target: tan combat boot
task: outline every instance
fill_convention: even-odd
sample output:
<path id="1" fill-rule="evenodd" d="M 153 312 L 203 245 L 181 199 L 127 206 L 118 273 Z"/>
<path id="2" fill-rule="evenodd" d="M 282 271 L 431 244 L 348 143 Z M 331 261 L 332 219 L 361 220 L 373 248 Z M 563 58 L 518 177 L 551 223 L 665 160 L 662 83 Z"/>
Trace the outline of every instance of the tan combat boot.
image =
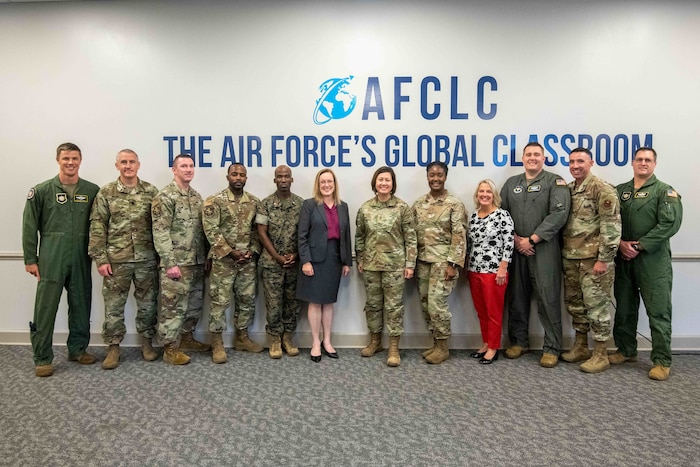
<path id="1" fill-rule="evenodd" d="M 297 356 L 299 353 L 299 349 L 293 344 L 292 340 L 292 336 L 290 332 L 285 332 L 282 337 L 282 347 L 285 352 L 290 356 Z"/>
<path id="2" fill-rule="evenodd" d="M 539 363 L 541 367 L 548 368 L 554 368 L 558 363 L 559 357 L 556 355 L 546 352 L 541 356 L 540 363 Z"/>
<path id="3" fill-rule="evenodd" d="M 120 355 L 120 348 L 118 343 L 109 345 L 107 354 L 102 364 L 102 368 L 106 370 L 114 369 L 118 367 Z"/>
<path id="4" fill-rule="evenodd" d="M 176 343 L 165 344 L 165 348 L 163 356 L 163 360 L 168 363 L 175 365 L 184 365 L 190 363 L 190 357 L 188 356 L 179 349 Z"/>
<path id="5" fill-rule="evenodd" d="M 561 354 L 561 359 L 567 362 L 572 363 L 590 359 L 592 354 L 588 347 L 588 340 L 587 333 L 576 331 L 575 342 L 570 351 Z"/>
<path id="6" fill-rule="evenodd" d="M 51 364 L 46 364 L 48 365 L 41 365 L 35 366 L 35 376 L 40 377 L 49 377 L 53 375 L 53 368 Z"/>
<path id="7" fill-rule="evenodd" d="M 374 354 L 383 350 L 382 345 L 382 333 L 381 332 L 377 333 L 370 333 L 370 343 L 365 347 L 361 351 L 361 357 L 370 357 L 374 355 Z"/>
<path id="8" fill-rule="evenodd" d="M 247 329 L 242 329 L 236 331 L 234 342 L 234 349 L 238 351 L 246 351 L 254 353 L 258 353 L 263 351 L 265 349 L 263 347 L 250 339 L 248 335 Z"/>
<path id="9" fill-rule="evenodd" d="M 400 336 L 390 336 L 389 341 L 389 349 L 388 354 L 387 365 L 391 367 L 396 367 L 400 365 L 401 360 L 399 351 L 398 347 L 400 339 Z"/>
<path id="10" fill-rule="evenodd" d="M 621 364 L 625 362 L 637 362 L 637 356 L 627 357 L 618 351 L 614 353 L 607 356 L 610 363 L 614 365 Z"/>
<path id="11" fill-rule="evenodd" d="M 269 354 L 270 358 L 275 359 L 279 359 L 282 357 L 281 338 L 279 335 L 271 335 L 271 342 L 269 350 Z"/>
<path id="12" fill-rule="evenodd" d="M 422 352 L 422 356 L 424 359 L 428 357 L 436 348 L 437 344 L 437 340 L 433 338 L 433 346 L 430 348 Z"/>
<path id="13" fill-rule="evenodd" d="M 181 337 L 179 349 L 183 352 L 205 352 L 210 350 L 210 345 L 200 342 L 194 339 L 192 331 L 182 333 Z"/>
<path id="14" fill-rule="evenodd" d="M 664 381 L 668 379 L 670 375 L 670 367 L 662 366 L 664 365 L 657 364 L 649 371 L 648 376 L 651 379 L 659 381 Z"/>
<path id="15" fill-rule="evenodd" d="M 581 371 L 588 373 L 598 373 L 606 370 L 610 368 L 610 364 L 607 353 L 606 345 L 606 341 L 596 341 L 593 353 L 590 359 L 580 365 Z"/>
<path id="16" fill-rule="evenodd" d="M 450 355 L 449 350 L 447 344 L 447 339 L 438 339 L 436 342 L 435 350 L 431 353 L 425 358 L 426 362 L 430 364 L 439 364 L 449 359 Z"/>
<path id="17" fill-rule="evenodd" d="M 145 361 L 155 361 L 158 357 L 158 352 L 153 348 L 152 343 L 152 338 L 148 338 L 142 336 L 140 340 L 141 340 L 141 348 L 142 356 Z"/>
<path id="18" fill-rule="evenodd" d="M 77 355 L 69 355 L 68 360 L 70 361 L 74 361 L 80 364 L 85 365 L 93 364 L 98 360 L 95 356 L 91 354 L 86 351 L 84 351 Z"/>
<path id="19" fill-rule="evenodd" d="M 528 352 L 528 349 L 518 345 L 511 345 L 510 347 L 506 349 L 505 354 L 506 357 L 510 359 L 515 359 L 519 358 L 523 355 Z"/>
<path id="20" fill-rule="evenodd" d="M 224 346 L 221 332 L 216 333 L 212 333 L 212 340 L 211 344 L 212 350 L 212 361 L 217 364 L 222 364 L 227 362 L 227 355 Z"/>

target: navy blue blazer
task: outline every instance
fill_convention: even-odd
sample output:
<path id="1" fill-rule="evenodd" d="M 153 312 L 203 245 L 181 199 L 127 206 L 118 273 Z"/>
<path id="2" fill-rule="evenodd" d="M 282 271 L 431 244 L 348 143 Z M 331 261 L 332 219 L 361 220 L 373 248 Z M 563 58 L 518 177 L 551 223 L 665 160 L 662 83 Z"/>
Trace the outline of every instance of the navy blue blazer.
<path id="1" fill-rule="evenodd" d="M 312 198 L 305 200 L 302 204 L 298 226 L 298 249 L 300 264 L 323 261 L 326 257 L 328 231 L 324 203 L 318 204 L 316 200 Z M 348 205 L 342 201 L 337 207 L 340 231 L 340 257 L 342 265 L 352 266 L 352 256 L 350 226 Z"/>

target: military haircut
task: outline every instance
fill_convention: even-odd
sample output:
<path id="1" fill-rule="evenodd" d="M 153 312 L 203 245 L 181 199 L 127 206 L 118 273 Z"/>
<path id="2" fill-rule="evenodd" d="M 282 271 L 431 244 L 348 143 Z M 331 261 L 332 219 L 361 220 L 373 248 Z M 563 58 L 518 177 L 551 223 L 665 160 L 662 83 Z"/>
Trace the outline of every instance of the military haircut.
<path id="1" fill-rule="evenodd" d="M 545 153 L 544 148 L 539 142 L 535 141 L 531 141 L 525 145 L 523 149 L 523 154 L 527 148 L 530 147 L 539 147 L 542 151 L 543 155 Z"/>
<path id="2" fill-rule="evenodd" d="M 638 152 L 643 151 L 649 151 L 653 153 L 654 161 L 655 163 L 657 160 L 657 154 L 655 150 L 651 147 L 641 146 L 643 147 L 639 147 L 634 153 L 634 157 L 633 160 L 636 159 L 636 156 Z"/>
<path id="3" fill-rule="evenodd" d="M 60 155 L 62 151 L 78 151 L 82 160 L 82 153 L 80 149 L 76 144 L 68 142 L 60 144 L 57 148 L 56 153 L 56 160 L 58 160 Z"/>
<path id="4" fill-rule="evenodd" d="M 339 187 L 336 175 L 330 168 L 324 168 L 319 171 L 316 176 L 315 179 L 313 191 L 313 197 L 319 205 L 323 202 L 323 198 L 320 191 L 320 178 L 323 174 L 328 173 L 332 175 L 334 182 L 334 204 L 339 205 L 341 201 L 339 193 Z"/>
<path id="5" fill-rule="evenodd" d="M 179 159 L 185 158 L 189 158 L 190 159 L 194 162 L 194 158 L 191 154 L 185 153 L 183 153 L 178 155 L 173 159 L 172 166 L 174 167 Z"/>
<path id="6" fill-rule="evenodd" d="M 431 162 L 426 166 L 426 172 L 430 172 L 428 171 L 434 166 L 436 166 L 442 168 L 446 176 L 447 176 L 448 172 L 448 168 L 447 164 L 441 161 L 436 160 Z"/>
<path id="7" fill-rule="evenodd" d="M 493 205 L 500 209 L 502 200 L 499 192 L 494 182 L 490 179 L 484 179 L 479 182 L 476 187 L 473 198 L 475 206 L 477 209 L 481 206 L 478 200 L 478 196 L 479 188 L 481 184 L 487 184 L 491 190 L 493 195 Z"/>
<path id="8" fill-rule="evenodd" d="M 394 195 L 396 191 L 397 187 L 396 178 L 395 173 L 391 167 L 386 166 L 382 166 L 376 170 L 372 178 L 371 183 L 371 187 L 372 191 L 376 193 L 376 181 L 379 175 L 383 173 L 390 173 L 392 180 L 392 185 L 391 194 Z"/>
<path id="9" fill-rule="evenodd" d="M 139 159 L 138 154 L 134 151 L 132 149 L 126 148 L 119 151 L 116 156 L 116 160 L 118 163 L 120 154 L 124 153 L 129 154 L 133 154 L 136 158 L 138 162 Z"/>
<path id="10" fill-rule="evenodd" d="M 246 168 L 244 165 L 244 164 L 238 162 L 234 162 L 230 164 L 227 169 L 227 174 L 229 174 L 231 170 L 234 166 L 240 166 L 244 168 L 244 169 Z M 247 173 L 247 168 L 246 171 Z"/>
<path id="11" fill-rule="evenodd" d="M 590 149 L 583 147 L 578 147 L 570 151 L 569 156 L 573 154 L 573 153 L 582 152 L 588 155 L 591 160 L 593 160 L 592 151 L 591 153 Z"/>

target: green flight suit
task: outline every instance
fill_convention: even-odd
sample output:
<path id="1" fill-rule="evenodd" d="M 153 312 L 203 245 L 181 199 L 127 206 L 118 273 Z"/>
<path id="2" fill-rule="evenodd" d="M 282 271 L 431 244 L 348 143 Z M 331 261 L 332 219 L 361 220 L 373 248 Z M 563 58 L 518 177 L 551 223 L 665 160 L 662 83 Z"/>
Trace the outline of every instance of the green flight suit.
<path id="1" fill-rule="evenodd" d="M 570 193 L 565 180 L 555 174 L 543 170 L 534 180 L 528 181 L 524 173 L 509 178 L 501 189 L 502 208 L 508 211 L 512 217 L 516 234 L 522 237 L 528 237 L 535 234 L 542 240 L 535 246 L 535 255 L 525 256 L 515 251 L 509 269 L 510 278 L 507 286 L 506 301 L 509 313 L 508 332 L 511 344 L 529 348 L 529 339 L 528 334 L 532 292 L 536 295 L 538 315 L 544 330 L 543 352 L 555 355 L 560 354 L 562 336 L 561 315 L 562 265 L 560 235 L 560 231 L 567 221 L 570 208 Z"/>
<path id="2" fill-rule="evenodd" d="M 653 174 L 640 189 L 635 190 L 633 180 L 617 186 L 621 207 L 622 229 L 622 241 L 639 241 L 642 251 L 633 259 L 625 262 L 619 254 L 616 260 L 617 273 L 614 285 L 614 291 L 617 304 L 613 334 L 616 346 L 621 354 L 630 357 L 637 354 L 636 334 L 640 301 L 640 294 L 645 306 L 651 331 L 652 343 L 651 359 L 653 363 L 669 367 L 671 363 L 672 272 L 670 238 L 679 230 L 682 220 L 681 196 L 670 186 L 660 181 Z"/>
<path id="3" fill-rule="evenodd" d="M 77 357 L 85 351 L 89 343 L 92 282 L 91 277 L 91 260 L 87 253 L 90 215 L 92 204 L 99 189 L 97 185 L 82 179 L 78 181 L 73 196 L 69 196 L 57 176 L 32 188 L 28 194 L 23 216 L 23 252 L 25 265 L 38 264 L 40 277 L 37 287 L 33 320 L 30 324 L 30 336 L 33 349 L 34 362 L 37 366 L 50 364 L 53 359 L 52 341 L 56 316 L 63 289 L 67 290 L 69 335 L 67 341 L 68 357 Z"/>

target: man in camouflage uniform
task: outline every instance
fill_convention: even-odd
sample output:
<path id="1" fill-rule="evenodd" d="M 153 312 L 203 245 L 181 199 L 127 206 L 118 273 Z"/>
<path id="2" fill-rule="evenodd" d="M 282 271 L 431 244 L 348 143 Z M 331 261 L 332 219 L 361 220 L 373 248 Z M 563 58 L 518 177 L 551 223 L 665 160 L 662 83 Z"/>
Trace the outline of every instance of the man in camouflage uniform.
<path id="1" fill-rule="evenodd" d="M 448 307 L 447 299 L 454 288 L 459 271 L 464 266 L 466 251 L 466 210 L 462 202 L 448 193 L 445 187 L 448 169 L 446 163 L 434 161 L 427 165 L 427 178 L 430 192 L 416 200 L 412 207 L 415 220 L 418 249 L 416 276 L 417 276 L 423 314 L 429 330 L 433 334 L 434 345 L 422 354 L 428 363 L 438 364 L 450 358 L 447 340 L 451 334 L 451 314 Z"/>
<path id="2" fill-rule="evenodd" d="M 263 347 L 251 340 L 247 331 L 254 318 L 257 283 L 256 262 L 261 250 L 255 219 L 259 203 L 258 198 L 243 190 L 247 180 L 247 170 L 243 165 L 234 163 L 229 166 L 227 174 L 228 188 L 208 198 L 205 202 L 203 220 L 205 233 L 211 245 L 209 256 L 212 261 L 212 269 L 209 292 L 210 298 L 210 313 L 209 330 L 212 334 L 212 358 L 215 363 L 225 363 L 227 359 L 222 340 L 222 333 L 226 328 L 225 310 L 230 306 L 232 288 L 236 305 L 233 315 L 233 323 L 236 330 L 234 342 L 234 350 L 254 352 L 261 352 Z"/>
<path id="3" fill-rule="evenodd" d="M 560 355 L 563 361 L 570 362 L 586 361 L 579 366 L 581 370 L 588 373 L 598 373 L 610 368 L 605 344 L 611 335 L 611 318 L 609 310 L 614 274 L 614 259 L 617 251 L 621 233 L 621 225 L 618 196 L 614 187 L 591 173 L 593 162 L 591 151 L 585 148 L 576 148 L 569 154 L 569 170 L 574 179 L 569 185 L 571 197 L 571 211 L 563 233 L 563 246 L 562 250 L 566 307 L 573 320 L 576 336 L 575 344 L 571 350 Z M 588 348 L 588 333 L 590 329 L 593 333 L 595 348 L 592 355 Z"/>
<path id="4" fill-rule="evenodd" d="M 647 375 L 654 380 L 668 380 L 672 360 L 671 349 L 672 284 L 673 280 L 670 239 L 680 229 L 683 212 L 680 195 L 670 186 L 658 180 L 654 174 L 657 157 L 656 150 L 648 147 L 640 147 L 635 153 L 632 163 L 634 175 L 633 179 L 617 186 L 621 204 L 622 234 L 616 264 L 618 271 L 614 286 L 617 307 L 613 332 L 617 352 L 609 356 L 610 364 L 620 364 L 627 361 L 636 361 L 637 349 L 636 333 L 641 294 L 649 320 L 652 340 L 651 359 L 654 365 Z"/>
<path id="5" fill-rule="evenodd" d="M 357 214 L 356 223 L 355 245 L 358 271 L 364 275 L 366 294 L 365 314 L 370 335 L 370 342 L 361 352 L 362 357 L 369 357 L 382 350 L 381 342 L 385 315 L 390 344 L 387 361 L 388 366 L 396 367 L 400 365 L 400 356 L 398 348 L 400 337 L 403 333 L 404 311 L 403 296 L 405 281 L 413 277 L 417 259 L 417 243 L 413 213 L 410 207 L 402 200 L 395 196 L 396 184 L 394 170 L 387 166 L 377 169 L 372 179 L 371 185 L 376 196 L 363 204 Z"/>
<path id="6" fill-rule="evenodd" d="M 30 189 L 24 209 L 22 235 L 25 270 L 38 280 L 33 319 L 30 323 L 30 333 L 36 377 L 50 377 L 53 373 L 52 362 L 53 358 L 52 341 L 56 316 L 63 289 L 67 290 L 69 335 L 67 341 L 68 359 L 83 364 L 94 364 L 97 358 L 87 352 L 90 336 L 91 290 L 91 262 L 87 252 L 90 208 L 100 187 L 79 177 L 82 155 L 78 146 L 72 143 L 65 143 L 58 146 L 55 157 L 60 170 L 57 176 Z"/>
<path id="7" fill-rule="evenodd" d="M 142 357 L 148 362 L 157 359 L 158 355 L 153 348 L 151 341 L 155 334 L 158 286 L 157 275 L 157 259 L 153 242 L 151 219 L 151 204 L 158 191 L 156 187 L 138 178 L 140 163 L 137 153 L 129 149 L 124 149 L 117 154 L 115 166 L 120 174 L 116 181 L 111 182 L 100 189 L 93 205 L 90 220 L 90 235 L 88 252 L 97 265 L 98 272 L 103 278 L 102 292 L 105 304 L 105 320 L 103 326 L 103 340 L 109 347 L 107 355 L 102 364 L 103 369 L 115 369 L 119 362 L 119 346 L 126 332 L 124 321 L 124 309 L 132 281 L 134 285 L 134 296 L 137 305 L 136 328 L 141 338 Z"/>
<path id="8" fill-rule="evenodd" d="M 267 312 L 267 333 L 272 337 L 269 352 L 270 357 L 276 359 L 282 357 L 282 348 L 290 356 L 297 356 L 300 350 L 292 344 L 292 334 L 296 329 L 299 310 L 299 301 L 296 297 L 296 289 L 298 269 L 297 228 L 303 198 L 291 193 L 291 187 L 293 180 L 291 168 L 283 165 L 276 168 L 273 180 L 278 189 L 259 204 L 255 220 L 260 241 L 264 248 L 259 262 Z"/>
<path id="9" fill-rule="evenodd" d="M 158 323 L 157 334 L 165 348 L 163 360 L 176 366 L 190 363 L 190 357 L 183 352 L 190 351 L 200 352 L 209 350 L 209 346 L 195 340 L 193 334 L 202 311 L 205 266 L 208 268 L 206 257 L 207 245 L 202 226 L 202 197 L 190 184 L 194 176 L 194 162 L 190 154 L 180 154 L 174 158 L 172 169 L 175 179 L 155 196 L 152 205 L 153 242 L 160 259 L 160 287 L 161 301 L 158 313 Z M 178 344 L 178 337 L 181 334 L 181 338 Z"/>
<path id="10" fill-rule="evenodd" d="M 531 295 L 535 293 L 539 318 L 544 330 L 543 354 L 540 360 L 541 367 L 552 368 L 557 365 L 560 352 L 562 335 L 561 318 L 561 296 L 562 262 L 559 234 L 567 220 L 570 206 L 570 192 L 564 179 L 543 169 L 545 159 L 543 146 L 536 142 L 531 142 L 525 146 L 522 159 L 526 172 L 509 178 L 501 189 L 502 207 L 510 213 L 514 223 L 515 233 L 515 251 L 509 270 L 510 279 L 506 291 L 506 301 L 509 312 L 508 332 L 511 345 L 505 352 L 506 358 L 518 358 L 528 350 L 529 344 L 528 330 L 531 307 Z"/>

